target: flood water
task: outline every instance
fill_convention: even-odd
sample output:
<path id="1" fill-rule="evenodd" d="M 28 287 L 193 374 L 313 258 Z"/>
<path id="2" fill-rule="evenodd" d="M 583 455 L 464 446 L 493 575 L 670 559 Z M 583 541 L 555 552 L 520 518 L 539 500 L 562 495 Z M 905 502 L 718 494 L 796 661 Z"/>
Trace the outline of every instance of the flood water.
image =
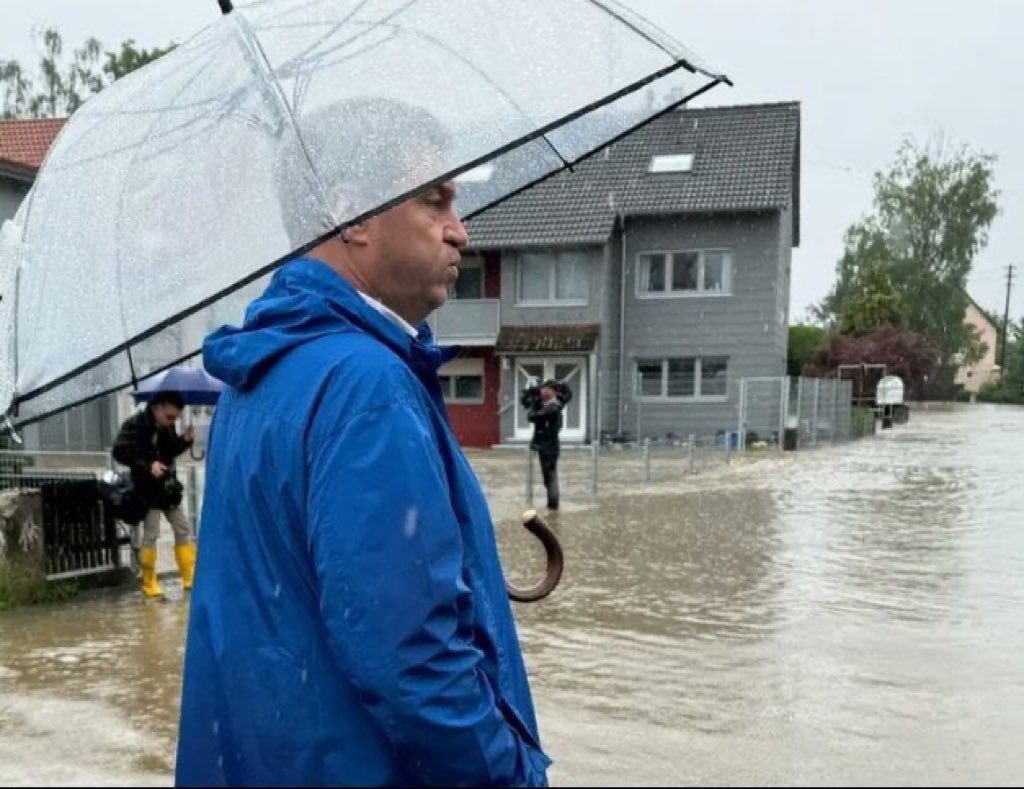
<path id="1" fill-rule="evenodd" d="M 667 465 L 644 486 L 632 458 L 602 466 L 601 496 L 596 502 L 569 479 L 557 524 L 568 560 L 563 584 L 545 603 L 516 606 L 546 749 L 556 762 L 549 776 L 555 785 L 750 784 L 1018 784 L 1024 774 L 1024 430 L 1024 409 L 966 406 L 950 410 L 914 411 L 909 424 L 855 443 L 723 463 L 695 475 L 679 475 Z M 173 600 L 144 604 L 135 592 L 103 593 L 64 605 L 0 614 L 0 784 L 170 784 L 187 602 L 169 585 Z M 491 497 L 508 572 L 518 578 L 537 567 L 536 545 L 513 525 L 523 501 L 523 464 L 518 456 L 489 451 L 472 456 Z M 579 460 L 566 458 L 567 479 Z"/>

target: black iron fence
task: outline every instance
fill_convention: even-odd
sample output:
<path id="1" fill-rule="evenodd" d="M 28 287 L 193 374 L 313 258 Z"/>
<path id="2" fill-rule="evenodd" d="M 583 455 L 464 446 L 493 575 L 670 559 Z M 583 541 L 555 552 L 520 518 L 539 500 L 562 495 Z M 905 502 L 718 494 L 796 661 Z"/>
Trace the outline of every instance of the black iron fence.
<path id="1" fill-rule="evenodd" d="M 42 545 L 36 553 L 40 571 L 49 581 L 107 572 L 122 567 L 122 538 L 115 519 L 105 508 L 96 484 L 102 469 L 73 471 L 39 468 L 27 458 L 18 458 L 6 453 L 0 459 L 0 489 L 23 500 L 15 529 L 38 531 Z M 35 540 L 19 539 L 14 544 L 30 545 Z M 13 550 L 13 545 L 8 544 L 7 551 Z"/>

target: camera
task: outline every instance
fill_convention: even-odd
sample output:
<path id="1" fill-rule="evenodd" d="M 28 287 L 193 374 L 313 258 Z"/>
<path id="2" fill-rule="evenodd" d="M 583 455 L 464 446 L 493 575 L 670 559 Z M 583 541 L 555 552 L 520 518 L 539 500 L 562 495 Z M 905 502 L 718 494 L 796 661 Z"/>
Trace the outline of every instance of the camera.
<path id="1" fill-rule="evenodd" d="M 560 404 L 564 407 L 572 398 L 572 392 L 569 386 L 563 381 L 549 379 L 541 383 L 532 380 L 522 391 L 520 401 L 524 408 L 528 410 L 538 410 L 541 406 L 541 397 L 540 390 L 545 387 L 549 387 L 553 389 Z"/>

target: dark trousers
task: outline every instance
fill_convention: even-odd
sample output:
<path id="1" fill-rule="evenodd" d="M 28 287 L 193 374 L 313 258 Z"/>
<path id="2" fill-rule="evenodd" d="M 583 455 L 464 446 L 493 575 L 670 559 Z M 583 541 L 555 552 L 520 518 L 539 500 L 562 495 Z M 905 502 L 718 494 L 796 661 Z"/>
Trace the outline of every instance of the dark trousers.
<path id="1" fill-rule="evenodd" d="M 559 454 L 558 449 L 540 448 L 538 453 L 543 480 L 547 495 L 547 503 L 548 509 L 555 510 L 559 509 L 559 489 L 557 471 L 557 465 Z"/>

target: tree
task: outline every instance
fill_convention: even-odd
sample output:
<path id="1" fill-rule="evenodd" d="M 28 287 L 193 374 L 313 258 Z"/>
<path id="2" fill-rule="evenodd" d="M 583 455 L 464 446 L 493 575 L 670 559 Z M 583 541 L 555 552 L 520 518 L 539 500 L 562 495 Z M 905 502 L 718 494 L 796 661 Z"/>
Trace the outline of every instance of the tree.
<path id="1" fill-rule="evenodd" d="M 825 343 L 826 337 L 826 332 L 824 328 L 815 325 L 799 324 L 789 327 L 787 353 L 787 375 L 794 376 L 800 376 L 804 366 Z"/>
<path id="2" fill-rule="evenodd" d="M 1011 320 L 1007 337 L 1006 364 L 997 383 L 987 385 L 983 387 L 980 396 L 982 400 L 997 402 L 1024 403 L 1024 318 L 1016 323 Z"/>
<path id="3" fill-rule="evenodd" d="M 25 74 L 20 64 L 16 61 L 0 61 L 0 88 L 3 92 L 3 99 L 0 105 L 0 118 L 8 119 L 22 117 L 28 114 L 28 107 L 31 90 L 31 81 Z"/>
<path id="4" fill-rule="evenodd" d="M 37 43 L 40 47 L 38 74 L 33 78 L 17 60 L 0 60 L 0 117 L 6 119 L 30 117 L 37 118 L 66 116 L 74 112 L 86 99 L 114 81 L 170 51 L 175 45 L 147 50 L 137 47 L 133 39 L 125 40 L 117 52 L 103 51 L 102 44 L 95 38 L 88 38 L 81 47 L 73 51 L 70 62 L 64 62 L 64 42 L 57 29 L 50 28 L 37 35 Z M 106 59 L 101 65 L 101 56 Z"/>
<path id="5" fill-rule="evenodd" d="M 923 335 L 887 325 L 876 328 L 871 334 L 860 336 L 834 334 L 825 347 L 816 353 L 804 369 L 804 373 L 811 376 L 825 376 L 838 374 L 839 365 L 886 364 L 886 373 L 900 376 L 909 389 L 920 389 L 924 382 L 935 373 L 939 356 L 933 343 Z"/>
<path id="6" fill-rule="evenodd" d="M 137 48 L 134 39 L 128 39 L 122 43 L 120 52 L 115 53 L 109 51 L 105 53 L 106 61 L 103 66 L 103 72 L 108 75 L 110 82 L 114 81 L 158 58 L 171 51 L 175 47 L 173 43 L 165 48 L 155 47 L 149 50 Z"/>
<path id="7" fill-rule="evenodd" d="M 978 341 L 963 320 L 967 303 L 966 282 L 976 255 L 988 242 L 988 229 L 998 212 L 998 192 L 993 185 L 994 156 L 974 153 L 963 147 L 948 154 L 941 146 L 922 148 L 907 140 L 900 148 L 890 171 L 875 174 L 874 212 L 848 229 L 844 253 L 837 266 L 837 284 L 818 308 L 818 315 L 842 331 L 863 334 L 887 323 L 926 337 L 935 347 L 943 363 L 960 353 L 966 359 L 979 357 Z"/>

